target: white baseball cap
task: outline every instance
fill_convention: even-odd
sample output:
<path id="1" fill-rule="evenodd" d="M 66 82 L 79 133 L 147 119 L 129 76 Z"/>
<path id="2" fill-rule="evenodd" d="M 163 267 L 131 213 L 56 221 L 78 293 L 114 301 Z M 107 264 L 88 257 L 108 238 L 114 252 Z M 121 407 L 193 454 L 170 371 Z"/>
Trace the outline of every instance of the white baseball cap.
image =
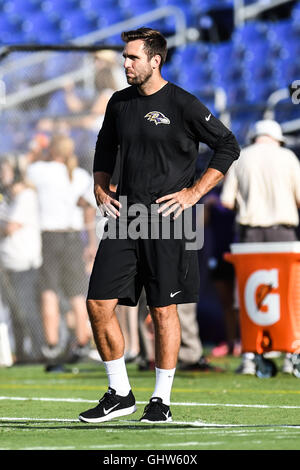
<path id="1" fill-rule="evenodd" d="M 273 120 L 269 120 L 265 120 L 257 121 L 254 126 L 251 132 L 250 133 L 251 138 L 253 139 L 259 136 L 266 135 L 271 137 L 280 142 L 284 142 L 285 140 L 284 136 L 283 136 L 281 127 L 279 123 Z"/>

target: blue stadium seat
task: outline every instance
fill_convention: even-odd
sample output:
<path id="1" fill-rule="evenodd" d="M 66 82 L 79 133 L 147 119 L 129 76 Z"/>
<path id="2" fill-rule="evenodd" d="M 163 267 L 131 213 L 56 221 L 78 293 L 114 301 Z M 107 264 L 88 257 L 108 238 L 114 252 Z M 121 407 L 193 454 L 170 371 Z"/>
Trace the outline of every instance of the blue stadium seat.
<path id="1" fill-rule="evenodd" d="M 159 0 L 157 3 L 156 8 L 160 7 L 164 7 L 173 6 L 179 8 L 185 15 L 189 25 L 190 25 L 193 19 L 193 11 L 191 7 L 190 2 L 182 0 Z"/>
<path id="2" fill-rule="evenodd" d="M 278 83 L 274 80 L 266 81 L 268 80 L 258 80 L 254 81 L 250 79 L 246 84 L 247 94 L 246 101 L 250 103 L 257 103 L 257 104 L 261 103 L 266 102 L 271 94 L 278 89 Z"/>
<path id="3" fill-rule="evenodd" d="M 2 1 L 2 8 L 5 13 L 14 13 L 20 15 L 24 17 L 24 15 L 27 16 L 38 11 L 40 11 L 41 7 L 41 3 L 39 2 L 35 2 L 31 0 L 23 1 L 25 0 L 6 0 Z"/>
<path id="4" fill-rule="evenodd" d="M 88 9 L 94 9 L 95 11 L 99 11 L 104 9 L 107 8 L 116 8 L 120 6 L 118 0 L 100 0 L 102 1 L 96 0 L 80 0 L 80 5 L 83 10 Z"/>
<path id="5" fill-rule="evenodd" d="M 178 82 L 178 74 L 176 68 L 171 64 L 173 63 L 165 63 L 162 70 L 162 75 L 165 79 L 169 81 L 177 84 Z"/>
<path id="6" fill-rule="evenodd" d="M 256 107 L 250 108 L 248 104 L 242 104 L 234 108 L 230 111 L 231 125 L 230 127 L 234 133 L 237 138 L 238 142 L 244 145 L 246 144 L 250 144 L 249 137 L 249 131 L 252 127 L 254 123 L 262 119 L 263 120 L 264 108 L 260 108 L 260 109 Z"/>
<path id="7" fill-rule="evenodd" d="M 246 102 L 247 96 L 247 88 L 244 81 L 239 81 L 241 82 L 229 82 L 223 85 L 223 87 L 226 93 L 227 99 L 227 103 L 228 107 L 236 106 Z"/>
<path id="8" fill-rule="evenodd" d="M 184 14 L 187 26 L 192 27 L 197 27 L 198 23 L 197 17 L 193 14 L 189 5 L 184 5 L 180 7 L 181 12 Z M 165 18 L 165 29 L 169 31 L 175 31 L 176 25 L 176 23 L 175 16 L 173 15 Z M 179 8 L 179 5 L 173 4 L 174 7 L 178 6 Z"/>
<path id="9" fill-rule="evenodd" d="M 245 80 L 249 81 L 256 80 L 263 80 L 263 79 L 267 80 L 274 79 L 276 75 L 275 63 L 269 62 L 264 63 L 260 61 L 253 60 L 245 62 L 244 67 L 244 74 Z"/>
<path id="10" fill-rule="evenodd" d="M 232 9 L 233 5 L 233 0 L 191 0 L 190 2 L 192 7 L 195 12 L 200 13 L 205 13 L 209 11 L 214 11 L 223 9 L 227 8 Z"/>
<path id="11" fill-rule="evenodd" d="M 275 119 L 280 123 L 296 119 L 299 119 L 299 116 L 298 105 L 294 105 L 289 98 L 286 100 L 284 100 L 279 103 L 275 108 Z"/>
<path id="12" fill-rule="evenodd" d="M 223 61 L 227 59 L 229 61 L 230 61 L 235 58 L 235 53 L 233 43 L 230 41 L 229 41 L 217 44 L 213 44 L 210 49 L 210 53 L 209 56 L 210 60 L 214 61 L 221 60 Z"/>
<path id="13" fill-rule="evenodd" d="M 3 44 L 13 44 L 22 43 L 23 35 L 22 28 L 21 30 L 21 25 L 12 21 L 4 15 L 0 15 L 0 32 L 1 30 L 0 39 L 0 43 Z"/>
<path id="14" fill-rule="evenodd" d="M 104 10 L 106 11 L 99 11 L 96 19 L 97 29 L 103 28 L 123 21 L 127 19 L 124 11 L 122 10 L 117 9 L 113 8 L 108 8 Z"/>
<path id="15" fill-rule="evenodd" d="M 233 119 L 230 126 L 238 142 L 241 146 L 245 145 L 246 142 L 249 143 L 248 140 L 249 130 L 250 130 L 253 123 L 249 121 L 242 121 L 238 119 Z"/>
<path id="16" fill-rule="evenodd" d="M 46 16 L 50 16 L 54 18 L 61 19 L 73 12 L 73 11 L 82 12 L 81 7 L 73 1 L 71 0 L 45 0 L 42 4 L 42 10 L 45 14 Z"/>
<path id="17" fill-rule="evenodd" d="M 209 56 L 210 51 L 210 47 L 206 44 L 202 43 L 191 43 L 181 47 L 176 50 L 172 58 L 172 62 L 174 66 L 180 69 L 187 66 L 187 64 L 195 63 L 202 63 L 207 61 Z"/>
<path id="18" fill-rule="evenodd" d="M 239 81 L 242 79 L 244 71 L 243 64 L 239 57 L 239 52 L 235 48 L 232 42 L 228 42 L 216 45 L 213 45 L 210 50 L 209 59 L 210 66 L 212 70 L 212 78 L 215 85 L 221 86 L 226 83 Z"/>
<path id="19" fill-rule="evenodd" d="M 83 0 L 81 4 L 81 8 L 84 15 L 92 19 L 96 19 L 96 21 L 101 17 L 101 23 L 99 19 L 99 27 L 103 27 L 123 20 L 127 17 L 123 8 L 119 6 L 117 0 L 105 0 L 100 2 L 96 0 Z"/>
<path id="20" fill-rule="evenodd" d="M 206 86 L 211 83 L 211 71 L 204 65 L 198 64 L 194 64 L 194 66 L 190 65 L 190 67 L 184 70 L 178 74 L 178 79 L 177 79 L 179 86 L 180 86 L 188 90 L 200 89 L 201 87 Z"/>
<path id="21" fill-rule="evenodd" d="M 295 24 L 290 20 L 281 20 L 283 21 L 272 22 L 268 22 L 268 29 L 269 27 L 268 37 L 269 41 L 273 48 L 278 50 L 277 56 L 279 57 L 284 49 L 288 48 L 289 44 L 296 42 L 300 42 L 300 23 Z"/>
<path id="22" fill-rule="evenodd" d="M 60 23 L 60 27 L 62 35 L 65 39 L 70 39 L 78 37 L 89 33 L 98 29 L 97 21 L 95 20 L 89 19 L 85 16 L 79 11 L 73 11 L 67 15 Z"/>
<path id="23" fill-rule="evenodd" d="M 299 22 L 294 21 L 290 19 L 286 20 L 283 20 L 272 23 L 273 22 L 269 22 L 269 36 L 278 40 L 300 40 L 300 33 Z"/>
<path id="24" fill-rule="evenodd" d="M 263 40 L 267 39 L 268 33 L 268 29 L 267 25 L 263 22 L 257 21 L 249 21 L 242 26 L 236 29 L 233 34 L 233 38 L 234 42 L 238 43 L 247 44 L 253 44 L 254 42 Z"/>
<path id="25" fill-rule="evenodd" d="M 120 7 L 121 8 L 133 10 L 136 8 L 143 8 L 146 10 L 152 10 L 158 8 L 159 5 L 157 4 L 156 0 L 118 0 L 118 3 Z"/>
<path id="26" fill-rule="evenodd" d="M 29 16 L 22 24 L 22 28 L 25 42 L 34 42 L 41 43 L 52 42 L 56 43 L 60 42 L 60 34 L 59 25 L 52 18 L 47 17 L 44 13 L 40 12 Z"/>
<path id="27" fill-rule="evenodd" d="M 134 16 L 138 16 L 143 14 L 148 13 L 158 8 L 157 7 L 157 6 L 151 2 L 138 2 L 132 1 L 131 0 L 130 5 L 122 7 L 127 17 L 130 18 Z"/>
<path id="28" fill-rule="evenodd" d="M 238 86 L 244 82 L 244 69 L 237 65 L 236 68 L 231 67 L 224 70 L 220 68 L 215 69 L 211 77 L 211 83 L 215 86 L 221 87 L 225 88 L 229 86 Z"/>
<path id="29" fill-rule="evenodd" d="M 8 17 L 5 15 L 0 15 L 0 26 L 1 36 L 3 32 L 4 33 L 12 33 L 18 32 L 19 28 L 19 26 L 17 23 L 10 21 Z"/>
<path id="30" fill-rule="evenodd" d="M 298 2 L 295 6 L 292 11 L 291 17 L 293 22 L 296 26 L 298 26 L 300 22 L 300 3 Z"/>
<path id="31" fill-rule="evenodd" d="M 230 113 L 231 119 L 235 120 L 239 120 L 241 122 L 249 122 L 254 123 L 259 120 L 263 119 L 264 109 L 252 108 L 251 110 L 247 104 L 244 105 L 240 106 L 239 106 L 232 109 Z"/>
<path id="32" fill-rule="evenodd" d="M 275 74 L 280 85 L 281 86 L 287 86 L 292 82 L 300 77 L 300 62 L 294 58 L 296 57 L 291 54 L 277 60 L 276 63 L 276 70 Z"/>
<path id="33" fill-rule="evenodd" d="M 245 54 L 244 60 L 243 62 L 245 73 L 246 78 L 250 80 L 265 79 L 269 79 L 273 77 L 275 72 L 275 59 L 273 50 L 270 45 L 267 41 L 261 41 L 250 45 Z"/>
<path id="34" fill-rule="evenodd" d="M 286 40 L 282 38 L 281 43 L 281 52 L 280 57 L 282 58 L 286 58 L 290 57 L 294 59 L 297 63 L 300 53 L 300 39 L 298 40 Z"/>

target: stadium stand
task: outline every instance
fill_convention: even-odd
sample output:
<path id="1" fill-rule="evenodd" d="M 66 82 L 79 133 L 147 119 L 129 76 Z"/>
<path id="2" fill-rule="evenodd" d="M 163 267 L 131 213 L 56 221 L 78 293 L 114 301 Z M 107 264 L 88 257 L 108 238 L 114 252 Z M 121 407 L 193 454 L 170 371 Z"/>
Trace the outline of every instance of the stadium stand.
<path id="1" fill-rule="evenodd" d="M 274 91 L 287 87 L 300 76 L 300 2 L 288 1 L 288 12 L 266 15 L 251 19 L 236 27 L 224 15 L 221 29 L 215 13 L 227 10 L 233 15 L 233 1 L 227 0 L 140 0 L 49 0 L 0 0 L 0 40 L 3 46 L 14 44 L 65 44 L 76 38 L 163 6 L 174 6 L 181 9 L 184 14 L 188 27 L 197 29 L 200 35 L 200 41 L 192 42 L 169 52 L 169 58 L 164 70 L 165 77 L 199 96 L 217 113 L 212 91 L 218 87 L 224 90 L 231 118 L 232 128 L 242 146 L 245 142 L 247 133 L 253 116 L 262 117 L 269 97 Z M 13 93 L 26 84 L 30 86 L 56 77 L 75 67 L 74 55 L 58 54 L 47 61 L 43 67 L 33 65 L 18 69 L 18 73 L 3 77 L 7 93 Z M 56 90 L 49 99 L 47 110 L 42 106 L 37 109 L 36 103 L 23 107 L 27 122 L 43 116 L 45 111 L 61 116 L 67 112 L 62 91 Z M 281 122 L 297 118 L 297 110 L 290 99 L 285 99 L 276 108 L 276 118 Z M 151 22 L 150 26 L 159 28 L 168 36 L 174 33 L 175 23 L 171 16 Z M 5 135 L 2 151 L 9 151 L 16 140 L 15 135 Z M 119 34 L 107 38 L 106 43 L 113 44 L 121 44 Z M 0 118 L 2 127 L 6 128 L 5 119 L 6 112 L 3 110 Z M 213 26 L 215 34 L 209 38 L 205 31 Z M 83 59 L 79 54 L 75 61 L 78 67 Z M 12 59 L 8 57 L 0 62 L 0 67 Z M 225 26 L 228 34 L 221 37 Z M 251 110 L 244 116 L 243 109 Z M 25 119 L 16 119 L 20 124 Z M 247 0 L 245 6 L 253 3 Z M 43 104 L 46 100 L 37 100 Z M 19 52 L 18 59 L 22 56 Z"/>

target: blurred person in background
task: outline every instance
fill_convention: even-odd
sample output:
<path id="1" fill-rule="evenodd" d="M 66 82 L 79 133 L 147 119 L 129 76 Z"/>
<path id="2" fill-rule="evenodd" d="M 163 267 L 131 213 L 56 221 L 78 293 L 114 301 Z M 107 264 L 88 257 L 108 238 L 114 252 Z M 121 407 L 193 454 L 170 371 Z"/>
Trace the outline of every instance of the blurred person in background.
<path id="1" fill-rule="evenodd" d="M 19 164 L 21 171 L 25 174 L 28 166 L 33 163 L 37 161 L 45 159 L 46 152 L 48 148 L 50 140 L 50 136 L 44 133 L 38 132 L 32 138 L 29 143 L 28 150 L 25 154 L 19 157 Z"/>
<path id="2" fill-rule="evenodd" d="M 43 160 L 46 158 L 50 141 L 50 139 L 54 129 L 54 124 L 52 119 L 44 117 L 37 121 L 35 125 L 33 130 L 32 135 L 29 141 L 26 149 L 24 153 L 18 155 L 18 164 L 20 169 L 25 176 L 28 167 L 31 164 L 37 161 Z"/>
<path id="3" fill-rule="evenodd" d="M 222 186 L 220 185 L 215 188 L 204 198 L 203 202 L 204 206 L 205 228 L 207 232 L 206 239 L 209 237 L 209 248 L 207 258 L 208 273 L 217 294 L 221 307 L 224 318 L 224 340 L 213 348 L 211 352 L 212 356 L 217 357 L 222 357 L 228 355 L 240 356 L 241 352 L 238 315 L 238 312 L 234 304 L 234 295 L 235 283 L 234 268 L 232 264 L 224 260 L 224 253 L 230 251 L 230 244 L 234 242 L 235 234 L 235 216 L 232 210 L 229 210 L 222 205 L 220 201 L 220 193 Z"/>
<path id="4" fill-rule="evenodd" d="M 68 81 L 64 87 L 64 92 L 65 102 L 68 109 L 72 114 L 72 126 L 90 129 L 97 133 L 102 124 L 107 104 L 112 95 L 116 90 L 127 86 L 122 70 L 119 63 L 119 56 L 115 51 L 103 50 L 94 54 L 94 68 L 95 72 L 94 89 L 92 96 L 87 95 L 81 87 L 72 82 Z"/>
<path id="5" fill-rule="evenodd" d="M 210 363 L 204 354 L 203 344 L 202 344 L 197 317 L 197 303 L 178 304 L 178 312 L 181 328 L 181 340 L 178 357 L 178 369 L 182 371 L 207 372 L 222 372 L 222 369 Z"/>
<path id="6" fill-rule="evenodd" d="M 178 304 L 177 306 L 181 329 L 181 339 L 178 357 L 178 361 L 177 368 L 182 371 L 205 372 L 224 372 L 222 369 L 210 363 L 204 353 L 203 345 L 200 337 L 199 326 L 197 318 L 197 303 L 188 303 L 184 304 Z M 138 359 L 138 366 L 139 370 L 154 370 L 154 352 L 155 348 L 154 327 L 149 310 L 146 307 L 146 302 L 141 295 L 139 306 L 140 317 L 144 324 L 139 323 L 141 343 L 145 347 L 141 347 L 141 353 Z"/>
<path id="7" fill-rule="evenodd" d="M 122 64 L 122 56 L 115 51 L 111 50 L 102 50 L 98 51 L 94 54 L 95 74 L 95 88 L 100 92 L 105 89 L 109 88 L 115 90 L 126 87 L 128 85 L 123 73 Z"/>
<path id="8" fill-rule="evenodd" d="M 102 90 L 97 97 L 97 99 L 90 105 L 88 104 L 88 100 L 79 96 L 79 93 L 74 83 L 69 82 L 64 86 L 65 94 L 65 99 L 68 109 L 72 114 L 70 121 L 73 127 L 78 127 L 86 129 L 90 129 L 95 131 L 99 129 L 99 125 L 102 125 L 107 104 L 115 89 L 107 88 Z"/>
<path id="9" fill-rule="evenodd" d="M 6 208 L 1 210 L 0 225 L 0 254 L 1 288 L 6 302 L 10 309 L 14 335 L 15 351 L 15 362 L 36 361 L 41 360 L 42 332 L 39 307 L 39 291 L 38 287 L 39 269 L 42 263 L 41 238 L 39 219 L 38 199 L 36 192 L 26 181 L 18 165 L 18 158 L 10 157 L 2 159 L 0 166 L 0 176 L 2 201 L 1 206 Z"/>
<path id="10" fill-rule="evenodd" d="M 239 160 L 232 165 L 225 178 L 221 195 L 221 203 L 229 209 L 236 210 L 236 220 L 239 232 L 238 237 L 240 243 L 263 242 L 291 242 L 297 240 L 296 228 L 299 224 L 300 190 L 300 165 L 297 156 L 290 150 L 284 147 L 284 138 L 281 127 L 275 120 L 263 120 L 255 123 L 250 136 L 253 142 L 247 147 L 242 150 Z M 242 362 L 236 372 L 243 374 L 254 375 L 256 370 L 254 353 L 244 351 L 242 358 Z M 290 354 L 286 354 L 282 370 L 287 373 L 292 373 L 293 368 Z"/>
<path id="11" fill-rule="evenodd" d="M 63 352 L 63 345 L 60 340 L 60 291 L 69 300 L 74 319 L 77 345 L 74 351 L 75 358 L 82 358 L 88 353 L 91 335 L 85 300 L 87 285 L 87 274 L 84 259 L 83 232 L 90 236 L 92 232 L 89 228 L 94 223 L 95 209 L 89 205 L 86 195 L 91 189 L 91 176 L 83 169 L 77 166 L 73 140 L 64 135 L 57 135 L 52 137 L 49 148 L 48 161 L 39 161 L 29 166 L 27 172 L 28 179 L 35 185 L 38 195 L 42 236 L 42 243 L 43 263 L 41 269 L 41 307 L 46 345 L 42 348 L 46 361 L 46 372 L 63 370 L 61 359 Z M 86 241 L 89 252 L 96 252 L 95 237 L 91 237 Z"/>
<path id="12" fill-rule="evenodd" d="M 139 371 L 155 370 L 155 354 L 154 327 L 147 302 L 146 293 L 143 287 L 139 300 L 138 305 L 138 327 L 139 343 L 140 351 L 137 360 L 136 359 L 138 369 Z"/>
<path id="13" fill-rule="evenodd" d="M 124 354 L 126 362 L 132 362 L 136 360 L 139 354 L 140 350 L 139 338 L 138 323 L 138 316 L 139 306 L 130 307 L 128 306 L 118 305 L 116 308 L 116 314 L 118 318 L 124 337 L 125 345 L 125 349 Z"/>

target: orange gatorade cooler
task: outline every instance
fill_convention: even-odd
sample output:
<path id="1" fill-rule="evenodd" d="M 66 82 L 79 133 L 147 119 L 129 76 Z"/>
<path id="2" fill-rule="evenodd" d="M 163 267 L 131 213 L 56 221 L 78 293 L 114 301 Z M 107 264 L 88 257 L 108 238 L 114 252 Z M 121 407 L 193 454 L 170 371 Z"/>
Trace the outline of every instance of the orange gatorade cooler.
<path id="1" fill-rule="evenodd" d="M 289 352 L 295 354 L 300 354 L 300 242 L 268 242 L 264 243 L 237 243 L 230 246 L 231 252 L 224 255 L 224 259 L 234 264 L 238 288 L 238 296 L 240 312 L 240 324 L 242 348 L 243 352 L 253 352 L 259 354 L 269 351 Z"/>

